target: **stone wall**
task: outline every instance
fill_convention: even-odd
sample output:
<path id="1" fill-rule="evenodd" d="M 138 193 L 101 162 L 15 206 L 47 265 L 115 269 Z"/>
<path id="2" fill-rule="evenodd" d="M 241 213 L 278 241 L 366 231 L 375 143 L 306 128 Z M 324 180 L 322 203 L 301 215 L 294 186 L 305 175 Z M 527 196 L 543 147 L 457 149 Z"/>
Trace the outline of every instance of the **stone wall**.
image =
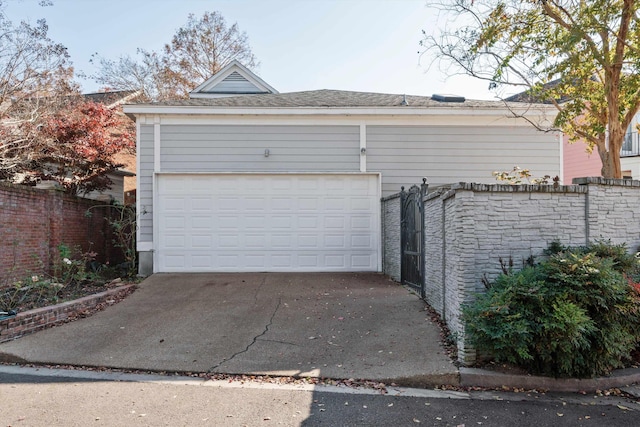
<path id="1" fill-rule="evenodd" d="M 587 186 L 588 190 L 586 202 L 588 206 L 588 240 L 604 239 L 610 239 L 614 243 L 626 243 L 630 249 L 636 250 L 640 244 L 640 181 L 597 178 L 576 178 L 573 182 L 582 186 Z"/>
<path id="2" fill-rule="evenodd" d="M 401 253 L 400 249 L 401 239 L 400 218 L 401 212 L 400 193 L 382 199 L 382 234 L 383 266 L 383 272 L 392 278 L 397 281 L 401 281 L 401 274 L 400 263 Z"/>
<path id="3" fill-rule="evenodd" d="M 425 219 L 424 229 L 425 239 L 424 252 L 425 250 L 425 263 L 428 268 L 425 269 L 425 283 L 429 285 L 428 290 L 425 295 L 425 301 L 442 315 L 445 311 L 444 288 L 444 254 L 445 250 L 444 239 L 444 225 L 445 215 L 443 199 L 439 196 L 444 192 L 442 188 L 429 193 L 424 199 Z"/>
<path id="4" fill-rule="evenodd" d="M 475 294 L 484 290 L 483 280 L 493 280 L 501 271 L 501 261 L 507 264 L 511 258 L 515 268 L 520 268 L 529 259 L 538 257 L 551 242 L 558 241 L 565 245 L 582 245 L 597 239 L 609 239 L 614 243 L 626 243 L 633 252 L 640 246 L 640 182 L 628 180 L 607 180 L 600 178 L 583 178 L 574 180 L 575 185 L 553 187 L 545 185 L 490 185 L 461 183 L 438 189 L 425 197 L 425 248 L 426 300 L 444 319 L 453 333 L 458 337 L 459 360 L 467 365 L 475 362 L 475 352 L 464 338 L 464 327 L 460 318 L 462 305 L 473 300 Z"/>

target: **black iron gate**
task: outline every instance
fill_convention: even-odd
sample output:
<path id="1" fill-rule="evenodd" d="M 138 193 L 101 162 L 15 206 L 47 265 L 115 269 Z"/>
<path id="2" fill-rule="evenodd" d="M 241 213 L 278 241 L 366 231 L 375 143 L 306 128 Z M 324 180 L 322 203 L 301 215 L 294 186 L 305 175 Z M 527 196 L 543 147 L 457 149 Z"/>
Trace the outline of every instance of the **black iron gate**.
<path id="1" fill-rule="evenodd" d="M 421 298 L 425 298 L 424 262 L 424 218 L 423 199 L 427 191 L 428 185 L 424 177 L 421 186 L 414 185 L 406 192 L 402 186 L 401 197 L 401 279 L 402 283 L 411 287 L 420 293 Z"/>

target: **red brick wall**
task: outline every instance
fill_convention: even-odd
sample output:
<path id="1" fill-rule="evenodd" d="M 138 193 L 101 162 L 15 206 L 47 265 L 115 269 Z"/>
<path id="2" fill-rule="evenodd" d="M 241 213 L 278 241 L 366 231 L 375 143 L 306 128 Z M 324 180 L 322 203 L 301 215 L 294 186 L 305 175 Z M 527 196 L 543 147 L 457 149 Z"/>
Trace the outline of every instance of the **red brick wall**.
<path id="1" fill-rule="evenodd" d="M 136 285 L 126 285 L 121 287 L 52 306 L 44 307 L 19 313 L 14 317 L 6 319 L 0 321 L 0 343 L 18 338 L 25 335 L 62 323 L 69 322 L 83 315 L 85 312 L 99 309 L 101 305 L 109 305 L 114 304 L 118 298 L 122 298 L 135 290 Z"/>
<path id="2" fill-rule="evenodd" d="M 21 279 L 32 274 L 51 273 L 53 264 L 58 259 L 58 245 L 64 244 L 73 249 L 78 248 L 85 252 L 90 250 L 98 254 L 98 261 L 114 263 L 122 262 L 120 251 L 113 247 L 110 227 L 104 215 L 110 215 L 112 209 L 96 201 L 74 197 L 55 190 L 42 190 L 29 187 L 0 183 L 0 286 L 7 285 L 7 279 Z M 87 216 L 86 212 L 92 206 L 99 206 L 90 210 L 92 216 Z"/>

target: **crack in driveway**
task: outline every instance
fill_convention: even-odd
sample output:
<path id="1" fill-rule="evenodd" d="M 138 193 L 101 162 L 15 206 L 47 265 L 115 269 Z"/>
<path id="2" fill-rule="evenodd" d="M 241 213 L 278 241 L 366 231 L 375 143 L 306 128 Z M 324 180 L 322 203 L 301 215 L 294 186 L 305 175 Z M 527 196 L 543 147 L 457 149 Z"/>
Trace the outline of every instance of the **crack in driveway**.
<path id="1" fill-rule="evenodd" d="M 211 372 L 218 368 L 222 365 L 232 360 L 236 357 L 244 353 L 248 352 L 251 347 L 256 343 L 259 338 L 263 336 L 268 332 L 279 309 L 281 305 L 282 301 L 282 297 L 279 297 L 275 308 L 268 322 L 265 326 L 264 330 L 259 334 L 255 336 L 249 344 L 244 349 L 233 354 L 228 358 L 224 359 L 219 363 L 213 367 L 209 368 L 208 372 Z M 254 298 L 255 300 L 254 305 L 257 305 L 258 301 L 258 295 L 259 291 L 265 283 L 266 277 L 259 286 L 255 294 Z"/>

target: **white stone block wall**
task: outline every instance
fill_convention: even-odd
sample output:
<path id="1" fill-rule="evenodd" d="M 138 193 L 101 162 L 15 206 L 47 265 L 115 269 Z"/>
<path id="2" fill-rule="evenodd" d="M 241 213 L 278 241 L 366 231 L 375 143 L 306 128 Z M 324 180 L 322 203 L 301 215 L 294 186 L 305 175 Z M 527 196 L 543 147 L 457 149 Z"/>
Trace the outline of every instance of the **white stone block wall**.
<path id="1" fill-rule="evenodd" d="M 465 364 L 472 364 L 476 357 L 475 351 L 464 338 L 464 325 L 461 319 L 461 308 L 466 303 L 472 302 L 476 293 L 484 290 L 483 277 L 492 280 L 501 272 L 500 259 L 507 263 L 513 258 L 515 268 L 521 268 L 526 258 L 539 256 L 552 241 L 557 240 L 566 245 L 582 245 L 586 243 L 587 225 L 585 208 L 587 188 L 582 186 L 566 186 L 555 188 L 548 186 L 520 186 L 468 184 L 462 183 L 453 185 L 450 190 L 428 195 L 425 201 L 425 230 L 432 230 L 425 235 L 426 264 L 427 294 L 435 295 L 434 307 L 443 317 L 452 332 L 457 336 L 459 360 Z M 443 289 L 434 289 L 438 284 L 443 285 Z M 443 294 L 442 304 L 436 299 Z M 441 212 L 439 219 L 436 212 L 439 208 Z M 445 277 L 437 280 L 438 275 Z M 437 233 L 438 226 L 442 231 Z"/>
<path id="2" fill-rule="evenodd" d="M 425 220 L 424 225 L 425 243 L 424 241 L 425 263 L 425 299 L 430 306 L 439 314 L 444 317 L 444 277 L 443 273 L 444 251 L 445 248 L 443 239 L 444 225 L 444 212 L 443 201 L 440 196 L 446 190 L 441 188 L 427 195 L 424 200 Z"/>
<path id="3" fill-rule="evenodd" d="M 589 240 L 610 240 L 615 244 L 626 243 L 629 251 L 637 252 L 640 245 L 640 181 L 597 178 L 578 178 L 573 181 L 582 185 L 587 185 L 589 189 L 587 199 L 589 210 Z"/>
<path id="4" fill-rule="evenodd" d="M 500 258 L 507 265 L 511 257 L 515 269 L 520 269 L 529 258 L 538 259 L 551 242 L 558 241 L 563 245 L 578 246 L 599 239 L 609 240 L 613 243 L 627 243 L 630 252 L 638 251 L 640 244 L 640 181 L 622 180 L 609 180 L 601 178 L 574 178 L 575 185 L 554 187 L 546 185 L 492 185 L 461 183 L 439 188 L 424 197 L 425 219 L 425 268 L 426 300 L 444 319 L 452 332 L 457 336 L 459 360 L 466 365 L 475 362 L 476 352 L 464 338 L 464 325 L 461 319 L 462 305 L 473 301 L 478 292 L 484 292 L 483 278 L 492 281 L 501 271 Z M 400 198 L 398 194 L 383 200 L 384 272 L 396 280 L 400 281 Z"/>
<path id="5" fill-rule="evenodd" d="M 400 222 L 401 210 L 401 199 L 399 193 L 382 199 L 382 212 L 383 266 L 383 272 L 388 275 L 393 279 L 397 281 L 401 281 L 401 226 Z"/>
<path id="6" fill-rule="evenodd" d="M 492 191 L 474 191 L 464 190 L 460 193 L 472 192 L 474 196 L 474 204 L 468 207 L 473 210 L 474 228 L 473 246 L 475 251 L 474 267 L 475 273 L 473 278 L 476 291 L 482 291 L 484 287 L 482 280 L 485 276 L 491 281 L 502 271 L 500 260 L 508 264 L 511 259 L 515 268 L 520 269 L 530 258 L 537 259 L 553 240 L 573 246 L 586 244 L 586 227 L 585 196 L 586 188 L 575 186 L 564 186 L 554 191 L 539 192 L 543 187 L 526 192 L 512 191 L 515 187 L 507 186 L 496 186 Z"/>

